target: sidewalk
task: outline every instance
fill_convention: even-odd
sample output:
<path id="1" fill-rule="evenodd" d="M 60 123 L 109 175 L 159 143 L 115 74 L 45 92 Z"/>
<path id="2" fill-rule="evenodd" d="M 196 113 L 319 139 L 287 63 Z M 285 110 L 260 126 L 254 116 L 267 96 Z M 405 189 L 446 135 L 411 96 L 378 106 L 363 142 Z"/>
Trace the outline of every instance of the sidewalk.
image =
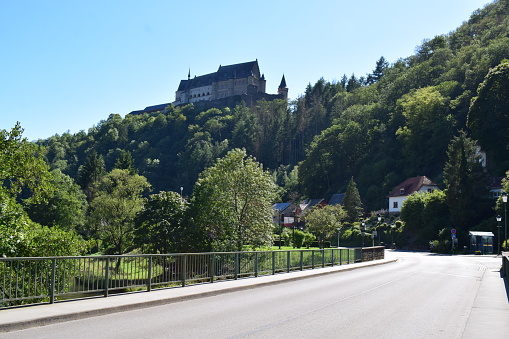
<path id="1" fill-rule="evenodd" d="M 478 338 L 509 338 L 509 305 L 508 301 L 509 297 L 506 291 L 505 280 L 501 276 L 500 268 L 501 262 L 500 258 L 500 264 L 486 268 L 480 283 L 479 289 L 470 314 L 464 332 L 463 339 Z"/>
<path id="2" fill-rule="evenodd" d="M 200 284 L 183 287 L 155 290 L 151 292 L 137 292 L 113 295 L 107 298 L 97 297 L 78 300 L 57 302 L 53 304 L 41 304 L 0 310 L 0 333 L 7 332 L 56 323 L 119 312 L 171 303 L 191 299 L 249 289 L 262 285 L 275 284 L 320 275 L 384 264 L 397 261 L 395 257 L 388 257 L 386 252 L 386 259 L 338 266 L 283 273 L 260 277 Z"/>

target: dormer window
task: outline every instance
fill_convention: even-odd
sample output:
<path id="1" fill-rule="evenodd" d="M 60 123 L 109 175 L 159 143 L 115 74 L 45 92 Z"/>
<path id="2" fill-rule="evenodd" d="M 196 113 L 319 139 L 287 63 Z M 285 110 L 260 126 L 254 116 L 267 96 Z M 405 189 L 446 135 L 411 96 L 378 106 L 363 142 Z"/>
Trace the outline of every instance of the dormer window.
<path id="1" fill-rule="evenodd" d="M 404 188 L 400 188 L 400 195 L 404 195 L 405 193 L 405 189 Z"/>

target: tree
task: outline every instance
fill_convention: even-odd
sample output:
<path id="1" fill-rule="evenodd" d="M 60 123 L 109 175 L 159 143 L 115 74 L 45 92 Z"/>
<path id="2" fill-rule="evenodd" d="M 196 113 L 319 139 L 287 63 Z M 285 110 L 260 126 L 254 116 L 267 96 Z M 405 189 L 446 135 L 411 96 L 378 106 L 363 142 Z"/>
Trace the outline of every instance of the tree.
<path id="1" fill-rule="evenodd" d="M 114 168 L 119 169 L 123 169 L 127 170 L 130 174 L 137 174 L 138 172 L 135 166 L 134 165 L 134 161 L 130 152 L 125 150 L 122 150 L 114 166 Z"/>
<path id="2" fill-rule="evenodd" d="M 97 154 L 94 150 L 87 158 L 85 164 L 79 168 L 78 173 L 78 183 L 84 192 L 87 197 L 87 201 L 90 202 L 94 199 L 95 193 L 96 185 L 100 180 L 106 173 L 105 167 L 104 160 L 102 156 Z"/>
<path id="3" fill-rule="evenodd" d="M 56 192 L 51 182 L 51 175 L 42 156 L 43 150 L 40 146 L 30 143 L 22 136 L 23 129 L 17 124 L 9 133 L 5 130 L 0 130 L 0 255 L 7 256 L 43 256 L 74 255 L 83 254 L 86 246 L 83 240 L 74 232 L 68 232 L 58 229 L 52 229 L 39 225 L 31 220 L 19 202 L 21 192 L 26 197 L 26 190 L 30 193 L 29 198 L 24 200 L 24 204 L 41 204 L 46 202 L 47 197 Z"/>
<path id="4" fill-rule="evenodd" d="M 97 195 L 91 203 L 91 213 L 90 218 L 97 230 L 98 235 L 104 243 L 107 251 L 113 252 L 115 254 L 124 254 L 133 247 L 135 225 L 134 221 L 136 214 L 142 210 L 144 203 L 142 193 L 150 188 L 150 185 L 145 177 L 138 175 L 132 175 L 126 170 L 114 169 L 102 178 L 98 185 Z"/>
<path id="5" fill-rule="evenodd" d="M 213 166 L 202 172 L 194 188 L 191 204 L 193 220 L 191 222 L 198 226 L 205 236 L 205 241 L 209 249 L 227 251 L 242 250 L 244 244 L 248 244 L 254 247 L 271 244 L 274 225 L 272 221 L 272 200 L 276 192 L 276 188 L 269 173 L 263 170 L 262 166 L 252 157 L 248 157 L 244 149 L 235 149 L 230 151 Z"/>
<path id="6" fill-rule="evenodd" d="M 486 151 L 489 165 L 491 160 L 493 161 L 498 173 L 500 174 L 507 169 L 509 161 L 509 135 L 507 132 L 509 129 L 509 96 L 506 94 L 509 93 L 509 60 L 504 60 L 497 66 L 490 70 L 477 90 L 477 96 L 473 98 L 468 115 L 468 120 L 467 125 L 471 129 L 473 138 L 478 140 L 482 148 Z"/>
<path id="7" fill-rule="evenodd" d="M 447 153 L 448 159 L 444 168 L 444 181 L 446 188 L 446 201 L 449 208 L 453 225 L 465 230 L 481 221 L 483 213 L 484 202 L 488 195 L 488 185 L 487 174 L 482 164 L 482 159 L 475 142 L 468 137 L 464 131 L 461 131 L 459 136 L 453 138 L 449 145 Z"/>
<path id="8" fill-rule="evenodd" d="M 389 63 L 387 62 L 383 56 L 381 56 L 379 60 L 376 62 L 376 66 L 372 74 L 369 74 L 367 78 L 367 83 L 370 84 L 378 82 L 383 77 L 385 70 L 389 67 Z"/>
<path id="9" fill-rule="evenodd" d="M 347 187 L 343 201 L 343 205 L 346 212 L 348 221 L 353 222 L 357 222 L 362 212 L 362 201 L 361 203 L 360 195 L 353 177 L 352 177 Z"/>
<path id="10" fill-rule="evenodd" d="M 185 224 L 185 214 L 189 205 L 177 192 L 159 192 L 161 193 L 151 195 L 146 202 L 143 211 L 140 212 L 136 218 L 136 235 L 137 243 L 149 253 L 166 253 L 181 252 L 186 250 L 191 241 L 188 230 Z"/>
<path id="11" fill-rule="evenodd" d="M 304 216 L 306 223 L 307 230 L 316 236 L 320 248 L 324 248 L 325 241 L 331 237 L 338 229 L 342 227 L 342 222 L 346 217 L 346 213 L 342 206 L 336 205 L 327 205 L 325 206 L 315 206 Z"/>
<path id="12" fill-rule="evenodd" d="M 55 188 L 54 192 L 50 194 L 46 201 L 37 203 L 31 203 L 27 204 L 27 212 L 32 220 L 46 226 L 57 226 L 62 229 L 69 230 L 81 230 L 84 224 L 87 205 L 86 196 L 72 178 L 67 175 L 63 174 L 60 170 L 56 169 L 51 172 L 52 178 L 50 182 Z"/>
<path id="13" fill-rule="evenodd" d="M 406 247 L 418 249 L 427 249 L 429 245 L 429 241 L 433 239 L 441 228 L 450 226 L 449 215 L 449 211 L 447 207 L 445 191 L 434 190 L 431 192 L 420 192 L 410 195 L 403 203 L 400 218 L 404 222 L 403 235 L 402 233 Z"/>
<path id="14" fill-rule="evenodd" d="M 13 129 L 9 132 L 5 130 L 0 130 L 0 187 L 12 196 L 19 196 L 23 190 L 28 190 L 30 193 L 29 197 L 33 200 L 43 199 L 52 189 L 49 183 L 51 177 L 49 173 L 49 168 L 43 158 L 43 148 L 34 144 L 30 143 L 27 139 L 22 137 L 23 130 L 18 122 Z"/>

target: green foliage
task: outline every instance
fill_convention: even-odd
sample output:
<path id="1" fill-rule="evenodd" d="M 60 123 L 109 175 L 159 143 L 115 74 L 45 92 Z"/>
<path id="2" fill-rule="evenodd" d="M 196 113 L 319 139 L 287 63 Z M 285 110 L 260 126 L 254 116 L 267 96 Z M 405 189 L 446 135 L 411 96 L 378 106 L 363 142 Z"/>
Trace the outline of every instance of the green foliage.
<path id="1" fill-rule="evenodd" d="M 343 205 L 347 215 L 347 220 L 350 222 L 355 222 L 359 220 L 359 217 L 362 213 L 362 204 L 360 196 L 355 181 L 352 177 L 347 187 L 343 201 Z"/>
<path id="2" fill-rule="evenodd" d="M 320 248 L 324 248 L 324 244 L 335 232 L 343 226 L 342 222 L 346 217 L 346 213 L 342 206 L 334 205 L 327 205 L 322 207 L 318 206 L 313 207 L 305 216 L 306 226 L 307 230 L 316 236 Z"/>
<path id="3" fill-rule="evenodd" d="M 489 160 L 493 160 L 497 164 L 499 164 L 498 172 L 502 169 L 507 169 L 509 162 L 509 136 L 507 132 L 509 129 L 509 98 L 507 94 L 509 91 L 509 60 L 505 60 L 494 68 L 489 71 L 484 80 L 479 86 L 477 90 L 477 96 L 473 98 L 468 117 L 468 125 L 472 132 L 474 137 L 478 139 L 480 144 L 487 153 Z"/>
<path id="4" fill-rule="evenodd" d="M 28 189 L 31 193 L 31 199 L 37 201 L 45 197 L 46 194 L 50 192 L 52 188 L 49 184 L 50 176 L 48 171 L 48 167 L 43 158 L 43 150 L 42 148 L 27 141 L 27 139 L 22 137 L 23 130 L 18 122 L 15 127 L 10 131 L 0 130 L 0 184 L 2 188 L 12 196 L 19 195 L 24 189 Z"/>
<path id="5" fill-rule="evenodd" d="M 71 231 L 76 230 L 82 230 L 85 222 L 85 216 L 87 205 L 86 197 L 74 180 L 57 169 L 51 172 L 52 177 L 50 183 L 55 189 L 53 193 L 45 201 L 37 203 L 29 203 L 26 208 L 29 215 L 32 220 L 42 225 L 51 227 L 56 226 L 62 229 Z"/>
<path id="6" fill-rule="evenodd" d="M 446 202 L 450 212 L 452 224 L 456 227 L 466 230 L 480 222 L 486 213 L 491 213 L 489 207 L 491 201 L 487 202 L 489 181 L 488 182 L 487 174 L 482 164 L 482 159 L 475 142 L 468 137 L 465 132 L 461 131 L 459 136 L 454 138 L 449 145 L 447 153 L 448 159 L 444 168 L 444 181 L 446 188 Z"/>
<path id="7" fill-rule="evenodd" d="M 166 253 L 185 252 L 193 241 L 185 224 L 185 218 L 188 205 L 184 199 L 177 192 L 159 192 L 161 193 L 151 195 L 145 203 L 144 208 L 136 217 L 136 242 L 147 253 Z"/>
<path id="8" fill-rule="evenodd" d="M 130 152 L 125 150 L 122 150 L 114 166 L 114 168 L 127 170 L 131 175 L 137 174 L 137 170 L 134 165 L 134 161 Z"/>
<path id="9" fill-rule="evenodd" d="M 437 190 L 430 192 L 423 192 L 415 193 L 408 197 L 403 203 L 400 217 L 404 224 L 402 238 L 408 247 L 415 248 L 427 249 L 430 240 L 437 234 L 439 230 L 450 225 L 449 216 L 449 211 L 447 207 L 445 192 Z"/>
<path id="10" fill-rule="evenodd" d="M 132 175 L 126 170 L 114 169 L 103 177 L 98 185 L 97 195 L 90 205 L 91 209 L 89 222 L 91 229 L 95 231 L 91 236 L 96 236 L 109 246 L 106 250 L 115 254 L 123 254 L 132 249 L 134 242 L 134 232 L 135 228 L 134 221 L 137 213 L 141 211 L 144 205 L 144 201 L 142 197 L 142 193 L 151 187 L 145 177 L 138 175 Z"/>
<path id="11" fill-rule="evenodd" d="M 272 222 L 272 200 L 276 192 L 276 188 L 269 173 L 263 170 L 262 166 L 252 157 L 247 157 L 245 150 L 234 149 L 224 157 L 218 160 L 216 164 L 202 172 L 195 186 L 191 200 L 192 214 L 192 223 L 200 228 L 207 235 L 205 241 L 211 249 L 224 251 L 241 250 L 244 243 L 256 247 L 267 245 L 272 242 L 272 230 L 274 226 Z"/>

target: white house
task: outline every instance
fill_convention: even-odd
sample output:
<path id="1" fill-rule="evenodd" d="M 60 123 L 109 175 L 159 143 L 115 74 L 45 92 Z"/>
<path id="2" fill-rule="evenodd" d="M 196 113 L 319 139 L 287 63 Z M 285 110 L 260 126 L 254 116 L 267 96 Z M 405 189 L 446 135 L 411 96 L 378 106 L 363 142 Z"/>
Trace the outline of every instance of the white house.
<path id="1" fill-rule="evenodd" d="M 439 189 L 438 185 L 425 176 L 416 176 L 408 179 L 396 186 L 392 191 L 389 196 L 389 213 L 400 213 L 403 202 L 409 196 L 416 192 L 430 192 Z"/>

